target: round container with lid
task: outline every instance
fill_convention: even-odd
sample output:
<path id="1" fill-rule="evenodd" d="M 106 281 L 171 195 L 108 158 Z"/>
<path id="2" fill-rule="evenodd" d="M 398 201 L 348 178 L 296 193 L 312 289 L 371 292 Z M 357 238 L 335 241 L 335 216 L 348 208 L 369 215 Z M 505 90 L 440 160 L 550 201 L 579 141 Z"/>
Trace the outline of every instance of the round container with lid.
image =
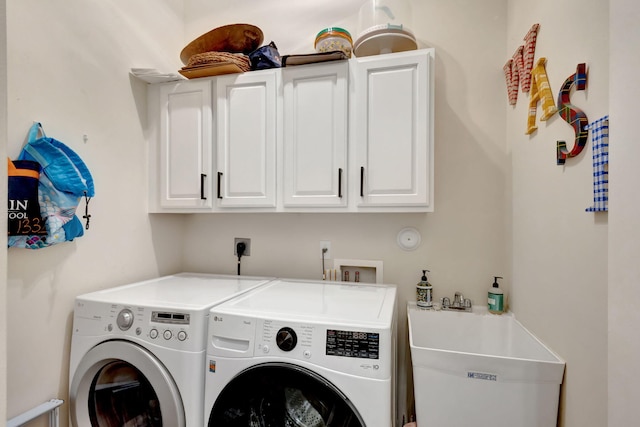
<path id="1" fill-rule="evenodd" d="M 357 57 L 404 51 L 417 49 L 417 42 L 413 33 L 407 26 L 411 21 L 412 14 L 409 0 L 367 0 L 361 7 L 359 12 L 358 33 L 353 50 Z"/>
<path id="2" fill-rule="evenodd" d="M 347 30 L 337 27 L 328 27 L 318 33 L 315 39 L 314 46 L 315 50 L 319 53 L 337 51 L 341 51 L 349 58 L 351 57 L 353 41 L 350 34 Z"/>

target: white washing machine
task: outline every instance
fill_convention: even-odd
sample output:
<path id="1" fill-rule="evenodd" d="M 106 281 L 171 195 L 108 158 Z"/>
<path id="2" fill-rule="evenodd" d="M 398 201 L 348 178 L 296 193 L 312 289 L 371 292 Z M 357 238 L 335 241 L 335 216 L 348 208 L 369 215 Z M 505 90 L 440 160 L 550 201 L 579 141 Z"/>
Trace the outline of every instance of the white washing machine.
<path id="1" fill-rule="evenodd" d="M 75 427 L 155 426 L 176 427 L 200 427 L 204 425 L 203 410 L 204 375 L 206 339 L 209 311 L 214 305 L 271 281 L 267 278 L 183 273 L 78 296 L 75 301 L 70 361 L 70 424 Z"/>
<path id="2" fill-rule="evenodd" d="M 209 427 L 227 426 L 366 427 L 389 427 L 395 425 L 396 311 L 396 287 L 391 285 L 375 285 L 332 282 L 290 281 L 278 279 L 266 285 L 214 307 L 209 317 L 205 390 L 205 421 Z"/>

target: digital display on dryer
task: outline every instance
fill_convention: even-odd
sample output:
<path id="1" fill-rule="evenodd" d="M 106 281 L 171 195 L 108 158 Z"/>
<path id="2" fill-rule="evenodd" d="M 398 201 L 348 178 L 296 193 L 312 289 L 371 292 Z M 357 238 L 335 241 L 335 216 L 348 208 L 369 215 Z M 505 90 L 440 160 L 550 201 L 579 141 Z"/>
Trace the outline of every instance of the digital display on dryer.
<path id="1" fill-rule="evenodd" d="M 380 334 L 376 333 L 351 331 L 327 330 L 326 343 L 326 355 L 348 357 L 371 359 L 379 359 L 379 346 Z"/>
<path id="2" fill-rule="evenodd" d="M 151 321 L 153 322 L 174 324 L 187 325 L 190 323 L 190 314 L 171 312 L 165 312 L 153 311 L 151 315 Z"/>

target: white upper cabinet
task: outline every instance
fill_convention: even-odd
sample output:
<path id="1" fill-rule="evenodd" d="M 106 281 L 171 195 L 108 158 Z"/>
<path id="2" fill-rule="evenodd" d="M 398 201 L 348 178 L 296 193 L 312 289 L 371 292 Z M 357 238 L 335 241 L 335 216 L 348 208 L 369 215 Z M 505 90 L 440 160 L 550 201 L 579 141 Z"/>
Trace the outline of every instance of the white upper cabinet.
<path id="1" fill-rule="evenodd" d="M 221 76 L 216 79 L 217 117 L 217 167 L 216 186 L 217 206 L 223 208 L 238 208 L 253 207 L 276 208 L 276 151 L 277 69 L 255 72 Z"/>
<path id="2" fill-rule="evenodd" d="M 152 203 L 161 208 L 178 208 L 209 209 L 213 206 L 211 189 L 212 139 L 211 81 L 204 80 L 195 82 L 186 82 L 160 86 L 154 95 L 159 97 L 160 112 L 159 135 L 159 147 L 155 147 L 153 152 L 157 163 L 153 170 L 158 173 L 152 179 L 156 189 L 155 199 Z"/>
<path id="3" fill-rule="evenodd" d="M 327 64 L 290 67 L 282 69 L 283 83 L 283 168 L 282 172 L 283 204 L 285 208 L 298 207 L 347 207 L 348 73 L 348 61 L 342 61 Z"/>
<path id="4" fill-rule="evenodd" d="M 355 149 L 356 203 L 359 209 L 399 207 L 406 211 L 433 211 L 433 49 L 357 58 L 353 68 L 353 81 L 354 87 L 352 107 L 354 118 L 352 122 L 353 130 L 351 142 Z"/>
<path id="5" fill-rule="evenodd" d="M 150 212 L 429 212 L 434 210 L 433 86 L 434 49 L 425 49 L 330 62 L 202 78 L 171 83 L 149 85 Z"/>

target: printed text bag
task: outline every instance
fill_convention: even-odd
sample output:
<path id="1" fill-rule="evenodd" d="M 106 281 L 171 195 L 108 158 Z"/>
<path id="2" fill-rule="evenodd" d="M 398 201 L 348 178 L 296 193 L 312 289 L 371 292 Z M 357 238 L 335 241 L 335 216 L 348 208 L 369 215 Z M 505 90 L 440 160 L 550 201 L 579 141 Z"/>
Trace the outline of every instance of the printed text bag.
<path id="1" fill-rule="evenodd" d="M 8 236 L 41 235 L 47 235 L 44 221 L 41 216 L 41 212 L 38 199 L 38 190 L 40 171 L 40 164 L 34 161 L 22 160 L 12 161 L 8 159 Z"/>
<path id="2" fill-rule="evenodd" d="M 45 221 L 47 236 L 30 235 L 26 236 L 13 236 L 8 239 L 8 246 L 36 249 L 71 240 L 84 234 L 84 228 L 75 213 L 81 198 L 85 196 L 87 204 L 90 198 L 94 196 L 94 186 L 92 177 L 87 167 L 78 155 L 72 150 L 61 142 L 51 138 L 46 137 L 40 123 L 35 123 L 30 130 L 28 140 L 19 157 L 20 160 L 30 160 L 38 162 L 43 170 L 40 175 L 38 195 L 42 217 Z M 38 132 L 42 132 L 42 137 L 38 138 Z M 89 214 L 86 218 L 88 227 Z"/>

